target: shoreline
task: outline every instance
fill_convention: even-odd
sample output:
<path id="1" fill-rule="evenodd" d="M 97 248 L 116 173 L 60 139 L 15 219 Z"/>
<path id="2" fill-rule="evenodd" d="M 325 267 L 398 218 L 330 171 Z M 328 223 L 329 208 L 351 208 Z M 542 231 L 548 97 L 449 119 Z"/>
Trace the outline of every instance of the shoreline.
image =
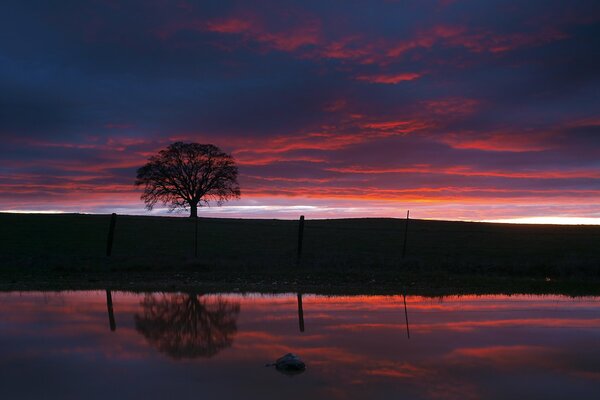
<path id="1" fill-rule="evenodd" d="M 462 275 L 448 275 L 437 278 L 425 275 L 399 274 L 395 279 L 388 279 L 382 275 L 372 274 L 368 277 L 334 275 L 322 276 L 312 273 L 286 276 L 269 274 L 210 274 L 202 272 L 179 271 L 168 277 L 161 272 L 117 271 L 66 272 L 55 274 L 34 275 L 23 273 L 9 273 L 9 271 L 0 271 L 0 292 L 39 291 L 109 290 L 135 292 L 183 292 L 206 293 L 224 292 L 255 293 L 291 293 L 345 295 L 383 295 L 404 294 L 429 296 L 502 294 L 506 295 L 527 294 L 579 296 L 600 296 L 600 281 L 587 279 L 552 279 L 548 281 L 544 278 L 487 277 Z"/>

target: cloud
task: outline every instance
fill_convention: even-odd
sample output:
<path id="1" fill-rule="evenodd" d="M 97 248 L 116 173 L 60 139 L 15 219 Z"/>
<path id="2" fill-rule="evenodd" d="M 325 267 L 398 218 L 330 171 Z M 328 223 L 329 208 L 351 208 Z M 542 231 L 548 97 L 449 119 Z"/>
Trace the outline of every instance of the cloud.
<path id="1" fill-rule="evenodd" d="M 361 75 L 355 78 L 362 81 L 366 81 L 371 83 L 390 84 L 397 84 L 401 82 L 410 81 L 420 78 L 423 75 L 420 73 L 408 73 L 390 74 L 368 75 Z"/>
<path id="2" fill-rule="evenodd" d="M 536 152 L 548 150 L 554 147 L 552 143 L 546 140 L 553 135 L 550 133 L 458 133 L 456 134 L 446 134 L 441 140 L 454 148 L 461 149 L 471 149 L 485 151 L 510 152 Z"/>

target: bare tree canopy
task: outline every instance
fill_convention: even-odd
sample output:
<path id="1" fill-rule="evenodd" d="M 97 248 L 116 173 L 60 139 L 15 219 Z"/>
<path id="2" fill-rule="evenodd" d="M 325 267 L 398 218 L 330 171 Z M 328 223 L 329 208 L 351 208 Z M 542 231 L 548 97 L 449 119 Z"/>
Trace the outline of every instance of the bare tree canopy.
<path id="1" fill-rule="evenodd" d="M 227 200 L 240 197 L 240 189 L 237 181 L 238 169 L 232 156 L 211 144 L 206 144 L 175 142 L 149 159 L 147 164 L 137 170 L 136 186 L 143 186 L 144 190 L 141 199 L 145 202 L 146 208 L 150 210 L 159 202 L 168 206 L 171 211 L 177 209 L 190 209 L 190 217 L 197 217 L 198 206 L 209 205 L 211 201 L 220 206 Z"/>

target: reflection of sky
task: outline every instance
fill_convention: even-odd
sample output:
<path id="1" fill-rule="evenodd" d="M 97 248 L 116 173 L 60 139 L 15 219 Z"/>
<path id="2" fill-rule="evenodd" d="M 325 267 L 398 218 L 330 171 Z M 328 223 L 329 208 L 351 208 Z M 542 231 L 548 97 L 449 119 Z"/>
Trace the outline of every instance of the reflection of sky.
<path id="1" fill-rule="evenodd" d="M 502 296 L 427 298 L 409 296 L 407 300 L 411 339 L 407 339 L 402 297 L 338 297 L 302 296 L 306 331 L 299 332 L 296 296 L 221 295 L 221 300 L 241 306 L 232 347 L 223 349 L 211 358 L 199 358 L 177 361 L 153 347 L 135 330 L 134 315 L 141 313 L 142 294 L 112 293 L 117 330 L 110 332 L 105 292 L 73 293 L 13 293 L 0 295 L 0 384 L 4 398 L 111 398 L 134 397 L 161 398 L 192 395 L 202 398 L 404 398 L 458 399 L 487 398 L 593 398 L 600 384 L 600 302 L 595 298 L 572 299 L 558 296 Z M 297 353 L 307 362 L 308 368 L 304 374 L 290 378 L 263 366 L 289 351 Z M 201 297 L 208 304 L 217 304 L 217 294 Z"/>

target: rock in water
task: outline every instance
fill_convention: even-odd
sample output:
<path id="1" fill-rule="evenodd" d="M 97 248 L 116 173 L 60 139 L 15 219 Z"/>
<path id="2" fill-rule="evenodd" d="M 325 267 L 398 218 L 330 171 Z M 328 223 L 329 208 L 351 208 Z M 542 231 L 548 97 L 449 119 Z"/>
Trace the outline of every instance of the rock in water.
<path id="1" fill-rule="evenodd" d="M 306 367 L 305 363 L 297 356 L 293 353 L 289 353 L 276 360 L 275 365 L 277 370 L 283 371 L 287 371 L 291 372 L 296 371 L 304 371 Z"/>

